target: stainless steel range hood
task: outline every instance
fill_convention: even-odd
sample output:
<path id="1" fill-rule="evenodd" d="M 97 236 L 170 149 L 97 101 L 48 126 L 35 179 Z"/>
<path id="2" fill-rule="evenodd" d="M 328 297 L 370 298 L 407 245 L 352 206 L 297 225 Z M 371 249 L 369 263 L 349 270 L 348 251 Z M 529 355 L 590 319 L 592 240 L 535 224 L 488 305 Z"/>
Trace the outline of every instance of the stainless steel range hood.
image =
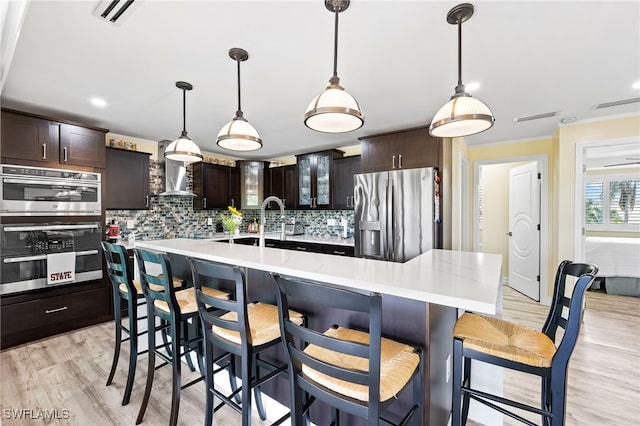
<path id="1" fill-rule="evenodd" d="M 173 141 L 163 140 L 158 143 L 158 158 L 160 165 L 159 175 L 161 181 L 164 181 L 164 191 L 159 194 L 161 196 L 180 196 L 195 197 L 195 194 L 187 190 L 188 177 L 186 167 L 186 163 L 165 158 L 164 153 L 166 148 Z"/>

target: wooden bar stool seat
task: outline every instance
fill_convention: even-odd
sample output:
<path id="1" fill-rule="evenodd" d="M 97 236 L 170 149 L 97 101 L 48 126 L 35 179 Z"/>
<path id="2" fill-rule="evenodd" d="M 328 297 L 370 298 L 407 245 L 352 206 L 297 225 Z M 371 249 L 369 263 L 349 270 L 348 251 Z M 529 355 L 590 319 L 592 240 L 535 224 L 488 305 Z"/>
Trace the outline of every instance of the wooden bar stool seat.
<path id="1" fill-rule="evenodd" d="M 552 304 L 545 323 L 541 331 L 511 322 L 468 312 L 463 314 L 457 321 L 453 331 L 453 387 L 452 426 L 466 425 L 471 397 L 476 401 L 528 425 L 536 425 L 513 410 L 519 410 L 540 415 L 543 425 L 559 426 L 564 425 L 565 418 L 568 363 L 578 338 L 581 320 L 584 294 L 595 278 L 598 268 L 593 265 L 577 263 L 565 260 L 559 266 L 556 274 Z M 482 391 L 472 387 L 471 378 L 472 359 L 541 377 L 541 402 L 539 407 L 532 406 L 501 396 Z M 568 276 L 576 280 L 570 297 L 565 296 Z M 556 339 L 557 328 L 565 329 Z"/>

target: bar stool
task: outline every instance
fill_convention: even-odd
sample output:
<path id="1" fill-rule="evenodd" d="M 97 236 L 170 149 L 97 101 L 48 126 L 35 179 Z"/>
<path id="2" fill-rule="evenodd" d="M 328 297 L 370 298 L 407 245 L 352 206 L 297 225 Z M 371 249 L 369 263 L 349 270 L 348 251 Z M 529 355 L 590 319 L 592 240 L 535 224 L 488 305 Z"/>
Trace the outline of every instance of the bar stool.
<path id="1" fill-rule="evenodd" d="M 135 248 L 135 253 L 140 273 L 141 286 L 147 303 L 147 317 L 148 329 L 154 329 L 155 319 L 166 322 L 165 329 L 169 330 L 171 341 L 157 346 L 155 333 L 148 333 L 148 345 L 149 349 L 147 379 L 142 403 L 137 417 L 136 424 L 141 424 L 149 399 L 152 387 L 155 369 L 155 356 L 159 357 L 165 361 L 158 368 L 167 364 L 172 364 L 172 385 L 171 408 L 169 424 L 173 426 L 177 424 L 181 389 L 185 388 L 203 380 L 203 375 L 181 386 L 181 358 L 197 349 L 201 373 L 204 369 L 201 361 L 202 337 L 199 332 L 197 306 L 195 300 L 195 288 L 176 290 L 173 284 L 173 277 L 169 260 L 166 254 Z M 228 294 L 218 290 L 210 289 L 205 293 L 214 298 L 229 298 Z M 189 320 L 193 325 L 191 334 L 189 328 Z M 159 350 L 165 349 L 166 353 Z"/>
<path id="2" fill-rule="evenodd" d="M 251 390 L 253 389 L 256 406 L 261 420 L 266 420 L 266 414 L 262 402 L 260 386 L 264 383 L 282 373 L 286 372 L 286 364 L 278 366 L 260 359 L 260 355 L 263 351 L 280 343 L 280 332 L 277 306 L 262 302 L 246 303 L 246 284 L 244 270 L 238 267 L 189 258 L 192 270 L 197 302 L 203 330 L 205 351 L 205 377 L 207 393 L 206 398 L 205 426 L 212 424 L 213 413 L 219 409 L 223 404 L 227 404 L 242 415 L 242 426 L 249 426 L 251 422 Z M 232 379 L 232 393 L 226 396 L 214 387 L 214 374 L 227 369 Z M 235 290 L 236 300 L 224 300 L 213 298 L 207 294 L 207 289 L 218 289 L 224 288 Z M 235 384 L 235 365 L 236 357 L 240 357 L 242 386 L 238 388 Z M 289 314 L 295 324 L 303 324 L 304 316 L 291 310 Z M 222 400 L 220 404 L 214 407 L 214 396 Z M 214 347 L 221 349 L 222 353 L 215 357 Z M 260 376 L 260 368 L 269 371 L 265 376 Z M 287 418 L 288 413 L 276 422 L 277 424 Z M 214 370 L 214 365 L 223 365 Z"/>
<path id="3" fill-rule="evenodd" d="M 528 425 L 535 424 L 496 403 L 541 415 L 543 424 L 555 426 L 564 425 L 568 363 L 578 338 L 581 321 L 584 294 L 595 278 L 598 269 L 595 265 L 576 263 L 566 260 L 560 264 L 556 274 L 553 299 L 546 321 L 541 332 L 511 322 L 466 312 L 458 319 L 454 328 L 452 426 L 465 425 L 468 415 L 470 398 Z M 539 408 L 471 388 L 471 375 L 472 359 L 514 370 L 520 371 L 541 377 L 541 404 Z M 568 276 L 577 277 L 571 298 L 565 296 L 566 280 Z M 555 338 L 558 326 L 564 329 L 563 337 Z"/>
<path id="4" fill-rule="evenodd" d="M 426 425 L 422 401 L 424 369 L 422 349 L 390 339 L 382 337 L 382 295 L 372 292 L 360 293 L 323 284 L 273 275 L 276 285 L 280 324 L 289 361 L 289 370 L 292 398 L 292 422 L 293 426 L 302 425 L 306 413 L 313 401 L 320 400 L 332 407 L 332 424 L 338 425 L 340 421 L 340 411 L 344 411 L 366 419 L 369 425 L 390 424 L 389 420 L 379 417 L 396 400 L 396 396 L 411 383 L 413 386 L 413 404 L 398 424 Z M 328 330 L 317 329 L 291 321 L 289 307 L 299 303 L 330 307 L 341 310 L 346 318 L 358 318 L 368 323 L 368 332 L 333 324 Z"/>
<path id="5" fill-rule="evenodd" d="M 129 365 L 122 405 L 126 405 L 129 403 L 136 370 L 137 356 L 146 353 L 146 350 L 138 352 L 138 337 L 144 335 L 147 331 L 138 332 L 138 320 L 147 318 L 145 317 L 138 318 L 137 311 L 139 306 L 146 304 L 139 282 L 132 280 L 133 275 L 127 257 L 126 251 L 123 246 L 102 241 L 101 243 L 106 263 L 106 269 L 112 285 L 114 321 L 115 325 L 115 341 L 113 361 L 106 385 L 108 386 L 112 383 L 117 366 L 122 343 L 129 341 Z M 128 317 L 128 327 L 122 324 L 122 315 L 126 309 Z M 123 307 L 122 300 L 126 301 L 126 306 Z M 122 339 L 123 333 L 128 336 Z"/>

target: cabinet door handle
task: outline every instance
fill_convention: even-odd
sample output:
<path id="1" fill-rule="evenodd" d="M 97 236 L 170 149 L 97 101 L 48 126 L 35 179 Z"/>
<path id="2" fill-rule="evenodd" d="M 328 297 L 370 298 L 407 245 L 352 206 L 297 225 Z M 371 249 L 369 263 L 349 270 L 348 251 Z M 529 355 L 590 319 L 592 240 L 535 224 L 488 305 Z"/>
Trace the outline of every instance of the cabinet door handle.
<path id="1" fill-rule="evenodd" d="M 46 160 L 47 154 L 46 149 L 46 145 L 47 147 L 46 143 L 43 143 L 42 145 L 43 149 L 43 153 L 42 158 L 44 160 Z"/>
<path id="2" fill-rule="evenodd" d="M 283 198 L 282 201 L 284 206 L 286 207 L 286 198 Z"/>
<path id="3" fill-rule="evenodd" d="M 231 199 L 231 206 L 234 207 L 235 207 L 235 200 L 233 199 Z"/>
<path id="4" fill-rule="evenodd" d="M 345 255 L 346 253 L 345 251 L 341 251 L 335 250 L 334 249 L 333 254 L 341 255 Z"/>
<path id="5" fill-rule="evenodd" d="M 206 206 L 207 202 L 206 201 L 206 197 L 203 197 L 203 208 L 204 208 L 208 207 Z"/>
<path id="6" fill-rule="evenodd" d="M 296 250 L 305 251 L 307 250 L 307 248 L 298 246 L 296 246 Z"/>
<path id="7" fill-rule="evenodd" d="M 401 154 L 399 156 L 399 168 L 402 168 L 403 166 L 403 158 Z"/>
<path id="8" fill-rule="evenodd" d="M 392 168 L 395 169 L 396 167 L 396 157 L 394 154 L 392 157 Z"/>
<path id="9" fill-rule="evenodd" d="M 149 195 L 145 196 L 145 207 L 147 207 L 148 209 L 149 205 L 149 196 L 147 196 Z"/>
<path id="10" fill-rule="evenodd" d="M 68 309 L 67 305 L 62 307 L 49 310 L 45 310 L 45 314 L 49 314 L 63 311 Z"/>
<path id="11" fill-rule="evenodd" d="M 63 147 L 63 162 L 67 162 L 68 158 L 67 157 L 67 147 Z"/>

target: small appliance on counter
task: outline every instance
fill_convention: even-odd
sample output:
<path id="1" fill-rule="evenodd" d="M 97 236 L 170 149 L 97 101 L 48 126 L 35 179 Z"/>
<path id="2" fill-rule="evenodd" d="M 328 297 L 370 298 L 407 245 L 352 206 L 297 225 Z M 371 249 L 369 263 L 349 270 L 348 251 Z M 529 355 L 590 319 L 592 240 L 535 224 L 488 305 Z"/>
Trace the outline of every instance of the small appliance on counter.
<path id="1" fill-rule="evenodd" d="M 116 223 L 115 225 L 115 220 L 112 220 L 112 223 L 108 225 L 107 235 L 108 239 L 108 242 L 113 243 L 117 243 L 119 238 L 119 227 Z"/>
<path id="2" fill-rule="evenodd" d="M 304 229 L 302 224 L 296 223 L 294 224 L 285 224 L 285 235 L 293 236 L 294 235 L 300 235 L 304 234 Z"/>

